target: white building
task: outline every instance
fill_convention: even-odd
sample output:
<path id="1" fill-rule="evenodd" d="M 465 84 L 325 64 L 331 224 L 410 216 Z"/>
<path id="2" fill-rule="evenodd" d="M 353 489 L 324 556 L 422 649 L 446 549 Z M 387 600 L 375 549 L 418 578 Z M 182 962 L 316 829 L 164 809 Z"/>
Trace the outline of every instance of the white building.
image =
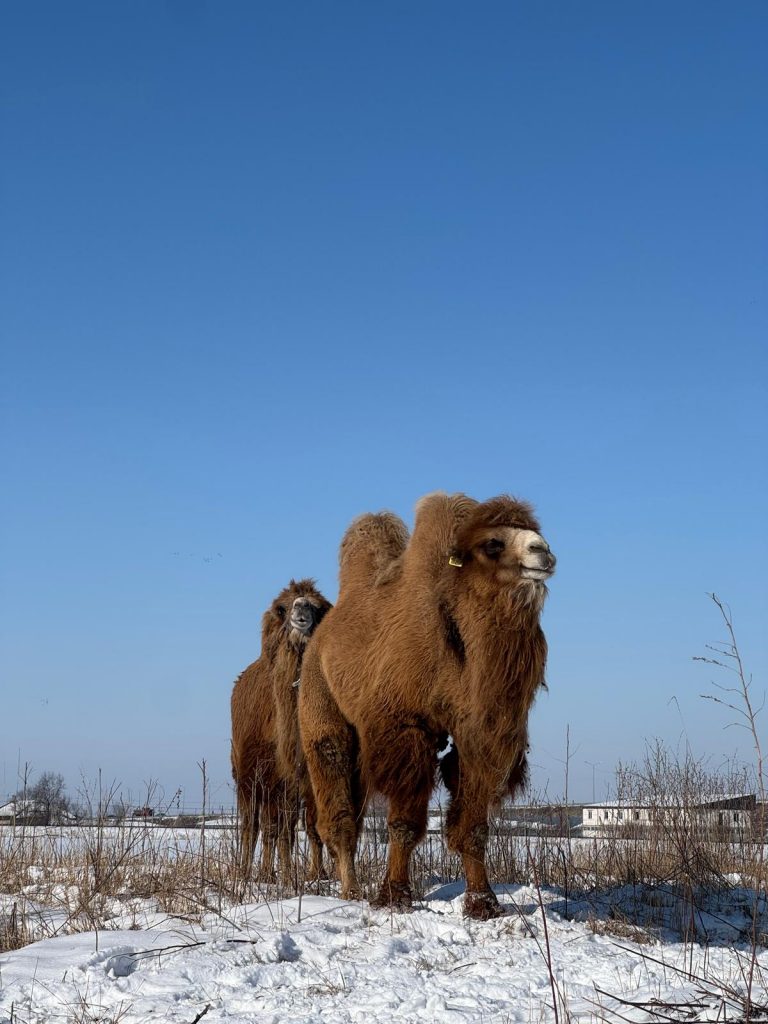
<path id="1" fill-rule="evenodd" d="M 742 833 L 751 829 L 756 805 L 755 794 L 725 794 L 698 801 L 666 800 L 647 801 L 615 800 L 584 805 L 582 816 L 582 834 L 589 837 L 602 835 L 609 831 L 613 833 L 654 828 L 669 828 L 689 823 L 713 833 Z"/>
<path id="2" fill-rule="evenodd" d="M 6 803 L 0 806 L 0 824 L 18 824 L 27 823 L 33 821 L 35 817 L 36 809 L 32 801 L 11 799 Z"/>

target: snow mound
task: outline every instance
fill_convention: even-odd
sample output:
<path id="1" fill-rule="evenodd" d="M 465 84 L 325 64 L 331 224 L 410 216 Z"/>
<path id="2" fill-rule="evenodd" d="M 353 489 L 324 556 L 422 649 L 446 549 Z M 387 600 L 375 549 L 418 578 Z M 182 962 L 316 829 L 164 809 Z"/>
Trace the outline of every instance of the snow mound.
<path id="1" fill-rule="evenodd" d="M 596 1019 L 599 1005 L 605 1015 L 620 1008 L 619 998 L 630 998 L 637 1006 L 663 998 L 679 1003 L 702 1001 L 700 981 L 685 978 L 677 965 L 694 975 L 716 972 L 739 986 L 738 956 L 730 949 L 695 950 L 679 945 L 653 946 L 653 960 L 631 942 L 596 933 L 587 922 L 567 920 L 552 910 L 547 911 L 548 961 L 538 894 L 527 887 L 498 887 L 506 915 L 488 922 L 467 921 L 461 914 L 462 887 L 451 885 L 437 887 L 411 915 L 371 909 L 367 904 L 314 896 L 238 907 L 224 916 L 209 915 L 197 926 L 178 921 L 139 930 L 79 934 L 48 939 L 0 956 L 0 1021 L 42 1022 L 57 1019 L 95 1019 L 133 1024 L 155 1018 L 168 1022 L 311 1022 L 481 1022 L 554 1021 L 551 964 L 557 995 L 575 1022 Z M 761 954 L 761 967 L 768 971 L 768 954 Z"/>

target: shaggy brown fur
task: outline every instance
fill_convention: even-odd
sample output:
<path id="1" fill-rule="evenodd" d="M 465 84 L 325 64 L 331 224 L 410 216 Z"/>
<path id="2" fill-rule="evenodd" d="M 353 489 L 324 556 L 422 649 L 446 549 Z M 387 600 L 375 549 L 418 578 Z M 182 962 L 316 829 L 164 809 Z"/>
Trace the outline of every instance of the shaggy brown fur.
<path id="1" fill-rule="evenodd" d="M 462 857 L 467 883 L 466 914 L 485 918 L 499 911 L 484 868 L 489 808 L 507 792 L 514 792 L 526 781 L 527 715 L 544 677 L 546 643 L 538 621 L 546 593 L 543 580 L 553 572 L 554 561 L 529 504 L 504 496 L 480 504 L 464 495 L 433 494 L 419 501 L 413 535 L 407 543 L 405 525 L 391 513 L 363 516 L 352 524 L 340 545 L 340 600 L 321 625 L 303 663 L 298 712 L 303 744 L 317 803 L 319 832 L 336 857 L 344 898 L 360 896 L 353 860 L 366 800 L 376 790 L 389 797 L 389 857 L 386 875 L 376 903 L 399 907 L 410 906 L 409 862 L 412 849 L 425 833 L 429 798 L 435 784 L 439 751 L 450 733 L 455 744 L 439 764 L 451 798 L 447 819 L 447 841 Z"/>
<path id="2" fill-rule="evenodd" d="M 241 846 L 241 870 L 246 877 L 250 872 L 258 832 L 262 834 L 261 876 L 268 881 L 274 877 L 273 861 L 277 845 L 282 878 L 286 883 L 290 878 L 291 850 L 296 828 L 300 801 L 304 799 L 312 859 L 310 871 L 317 876 L 322 872 L 322 851 L 314 823 L 314 804 L 300 750 L 296 709 L 296 686 L 306 645 L 314 630 L 331 606 L 310 579 L 291 581 L 262 617 L 262 655 L 242 673 L 235 683 L 231 700 L 232 732 L 231 763 L 236 786 Z"/>

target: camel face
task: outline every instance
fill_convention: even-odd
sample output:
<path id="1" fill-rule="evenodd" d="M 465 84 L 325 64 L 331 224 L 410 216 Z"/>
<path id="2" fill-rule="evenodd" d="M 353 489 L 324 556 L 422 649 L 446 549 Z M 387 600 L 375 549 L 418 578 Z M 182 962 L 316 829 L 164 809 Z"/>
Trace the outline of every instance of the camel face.
<path id="1" fill-rule="evenodd" d="M 292 581 L 273 602 L 269 614 L 269 631 L 275 642 L 280 643 L 281 635 L 294 650 L 302 650 L 306 645 L 330 606 L 313 586 L 308 586 L 306 581 Z"/>
<path id="2" fill-rule="evenodd" d="M 293 601 L 286 623 L 286 627 L 292 640 L 302 643 L 306 643 L 320 620 L 321 614 L 321 609 L 319 604 L 306 597 L 298 597 Z"/>
<path id="3" fill-rule="evenodd" d="M 478 564 L 492 572 L 501 584 L 512 583 L 522 580 L 543 584 L 555 571 L 556 559 L 545 539 L 537 531 L 512 527 L 497 527 L 485 531 L 474 545 L 473 555 Z"/>

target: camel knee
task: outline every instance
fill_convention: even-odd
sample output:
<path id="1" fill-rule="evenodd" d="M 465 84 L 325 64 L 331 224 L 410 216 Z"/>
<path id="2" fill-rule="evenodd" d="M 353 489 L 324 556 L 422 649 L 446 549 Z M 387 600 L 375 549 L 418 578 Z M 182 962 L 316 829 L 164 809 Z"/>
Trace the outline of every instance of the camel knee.
<path id="1" fill-rule="evenodd" d="M 398 845 L 407 850 L 412 850 L 423 837 L 426 832 L 426 823 L 422 824 L 411 820 L 406 820 L 399 818 L 388 822 L 388 830 L 390 843 Z"/>
<path id="2" fill-rule="evenodd" d="M 320 833 L 327 842 L 339 833 L 339 825 L 346 827 L 355 819 L 355 803 L 353 789 L 355 782 L 356 755 L 349 736 L 325 736 L 309 744 L 306 753 L 314 790 L 316 820 Z"/>
<path id="3" fill-rule="evenodd" d="M 475 825 L 469 830 L 465 847 L 465 853 L 480 857 L 484 856 L 489 833 L 487 822 Z"/>
<path id="4" fill-rule="evenodd" d="M 310 744 L 310 750 L 314 757 L 315 767 L 320 769 L 327 778 L 344 778 L 350 775 L 354 766 L 348 737 L 325 737 Z"/>
<path id="5" fill-rule="evenodd" d="M 449 819 L 446 830 L 446 838 L 449 849 L 463 856 L 467 856 L 482 860 L 485 855 L 489 832 L 487 822 L 475 823 L 469 827 L 460 821 L 451 822 Z"/>

